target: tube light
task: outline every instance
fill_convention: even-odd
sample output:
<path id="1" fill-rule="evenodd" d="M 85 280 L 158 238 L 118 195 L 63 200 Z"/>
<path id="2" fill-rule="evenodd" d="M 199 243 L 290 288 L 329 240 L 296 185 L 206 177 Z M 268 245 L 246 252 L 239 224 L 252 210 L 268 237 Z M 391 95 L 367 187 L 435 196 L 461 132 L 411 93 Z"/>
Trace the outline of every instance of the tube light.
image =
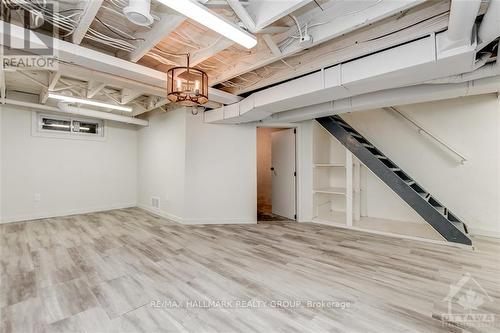
<path id="1" fill-rule="evenodd" d="M 133 109 L 130 107 L 113 104 L 98 101 L 94 100 L 80 98 L 49 93 L 49 98 L 51 98 L 67 102 L 84 104 L 89 105 L 100 107 L 113 109 L 121 111 L 130 112 L 132 112 Z"/>
<path id="2" fill-rule="evenodd" d="M 239 44 L 248 49 L 253 48 L 257 43 L 257 39 L 252 35 L 243 30 L 210 11 L 204 6 L 193 0 L 156 0 L 159 2 L 167 6 L 181 14 L 216 32 L 225 37 Z"/>

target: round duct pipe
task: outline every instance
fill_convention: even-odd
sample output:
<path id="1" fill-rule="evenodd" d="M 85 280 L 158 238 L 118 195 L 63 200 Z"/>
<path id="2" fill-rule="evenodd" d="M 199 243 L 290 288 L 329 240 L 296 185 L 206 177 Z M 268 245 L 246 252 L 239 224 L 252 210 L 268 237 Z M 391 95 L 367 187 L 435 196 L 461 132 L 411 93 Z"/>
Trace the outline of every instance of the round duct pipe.
<path id="1" fill-rule="evenodd" d="M 152 24 L 154 20 L 150 12 L 150 6 L 151 0 L 129 0 L 129 6 L 125 7 L 123 10 L 124 15 L 126 16 L 128 20 L 137 25 L 142 26 L 148 26 Z"/>

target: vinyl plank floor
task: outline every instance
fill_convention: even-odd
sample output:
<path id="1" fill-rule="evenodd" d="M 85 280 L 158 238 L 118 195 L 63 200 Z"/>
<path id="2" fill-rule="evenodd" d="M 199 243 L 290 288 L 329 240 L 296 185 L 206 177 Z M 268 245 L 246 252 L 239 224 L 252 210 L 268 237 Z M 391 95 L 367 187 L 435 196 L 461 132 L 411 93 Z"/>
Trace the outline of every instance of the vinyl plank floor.
<path id="1" fill-rule="evenodd" d="M 135 208 L 0 225 L 0 333 L 53 332 L 354 332 L 500 332 L 500 240 L 486 237 L 474 237 L 475 250 L 388 237 L 310 223 L 279 222 L 250 225 L 223 225 L 191 226 L 177 224 Z M 483 288 L 484 295 L 465 293 L 466 298 L 453 300 L 450 305 L 463 311 L 463 303 L 472 302 L 467 311 L 484 313 L 495 316 L 491 325 L 468 325 L 443 319 L 449 305 L 444 300 L 453 285 L 468 275 Z M 347 306 L 338 308 L 324 303 L 329 301 Z"/>

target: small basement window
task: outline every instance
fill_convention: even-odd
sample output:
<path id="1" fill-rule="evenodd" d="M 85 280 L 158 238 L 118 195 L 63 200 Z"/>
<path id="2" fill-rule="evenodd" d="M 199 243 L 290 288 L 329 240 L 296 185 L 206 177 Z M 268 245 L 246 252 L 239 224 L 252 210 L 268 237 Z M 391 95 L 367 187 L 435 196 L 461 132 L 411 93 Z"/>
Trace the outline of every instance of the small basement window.
<path id="1" fill-rule="evenodd" d="M 43 130 L 56 131 L 66 132 L 70 132 L 71 128 L 71 121 L 66 119 L 58 119 L 46 117 L 45 116 L 41 118 L 41 129 Z"/>
<path id="2" fill-rule="evenodd" d="M 97 122 L 81 121 L 77 120 L 73 120 L 72 122 L 72 126 L 73 132 L 77 133 L 94 134 L 98 134 L 99 132 L 99 123 Z"/>
<path id="3" fill-rule="evenodd" d="M 104 129 L 104 125 L 102 120 L 70 117 L 48 114 L 36 113 L 37 132 L 42 135 L 47 134 L 50 136 L 65 137 L 75 137 L 73 138 L 82 137 L 103 137 Z"/>

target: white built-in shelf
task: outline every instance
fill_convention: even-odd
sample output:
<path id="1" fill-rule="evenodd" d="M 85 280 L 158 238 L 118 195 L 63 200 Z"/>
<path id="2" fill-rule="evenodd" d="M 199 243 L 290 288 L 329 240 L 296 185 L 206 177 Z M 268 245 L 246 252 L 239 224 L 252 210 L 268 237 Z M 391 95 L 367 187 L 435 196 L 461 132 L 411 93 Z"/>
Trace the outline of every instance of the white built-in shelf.
<path id="1" fill-rule="evenodd" d="M 339 163 L 318 163 L 314 164 L 314 167 L 345 167 L 345 164 Z"/>
<path id="2" fill-rule="evenodd" d="M 319 187 L 321 188 L 316 188 L 314 189 L 314 193 L 336 194 L 340 195 L 344 195 L 346 194 L 346 190 L 345 188 L 337 187 Z"/>
<path id="3" fill-rule="evenodd" d="M 346 223 L 346 213 L 342 211 L 336 211 L 330 210 L 332 211 L 326 211 L 318 212 L 317 216 L 313 218 L 313 222 L 314 222 L 333 225 L 345 225 Z"/>

